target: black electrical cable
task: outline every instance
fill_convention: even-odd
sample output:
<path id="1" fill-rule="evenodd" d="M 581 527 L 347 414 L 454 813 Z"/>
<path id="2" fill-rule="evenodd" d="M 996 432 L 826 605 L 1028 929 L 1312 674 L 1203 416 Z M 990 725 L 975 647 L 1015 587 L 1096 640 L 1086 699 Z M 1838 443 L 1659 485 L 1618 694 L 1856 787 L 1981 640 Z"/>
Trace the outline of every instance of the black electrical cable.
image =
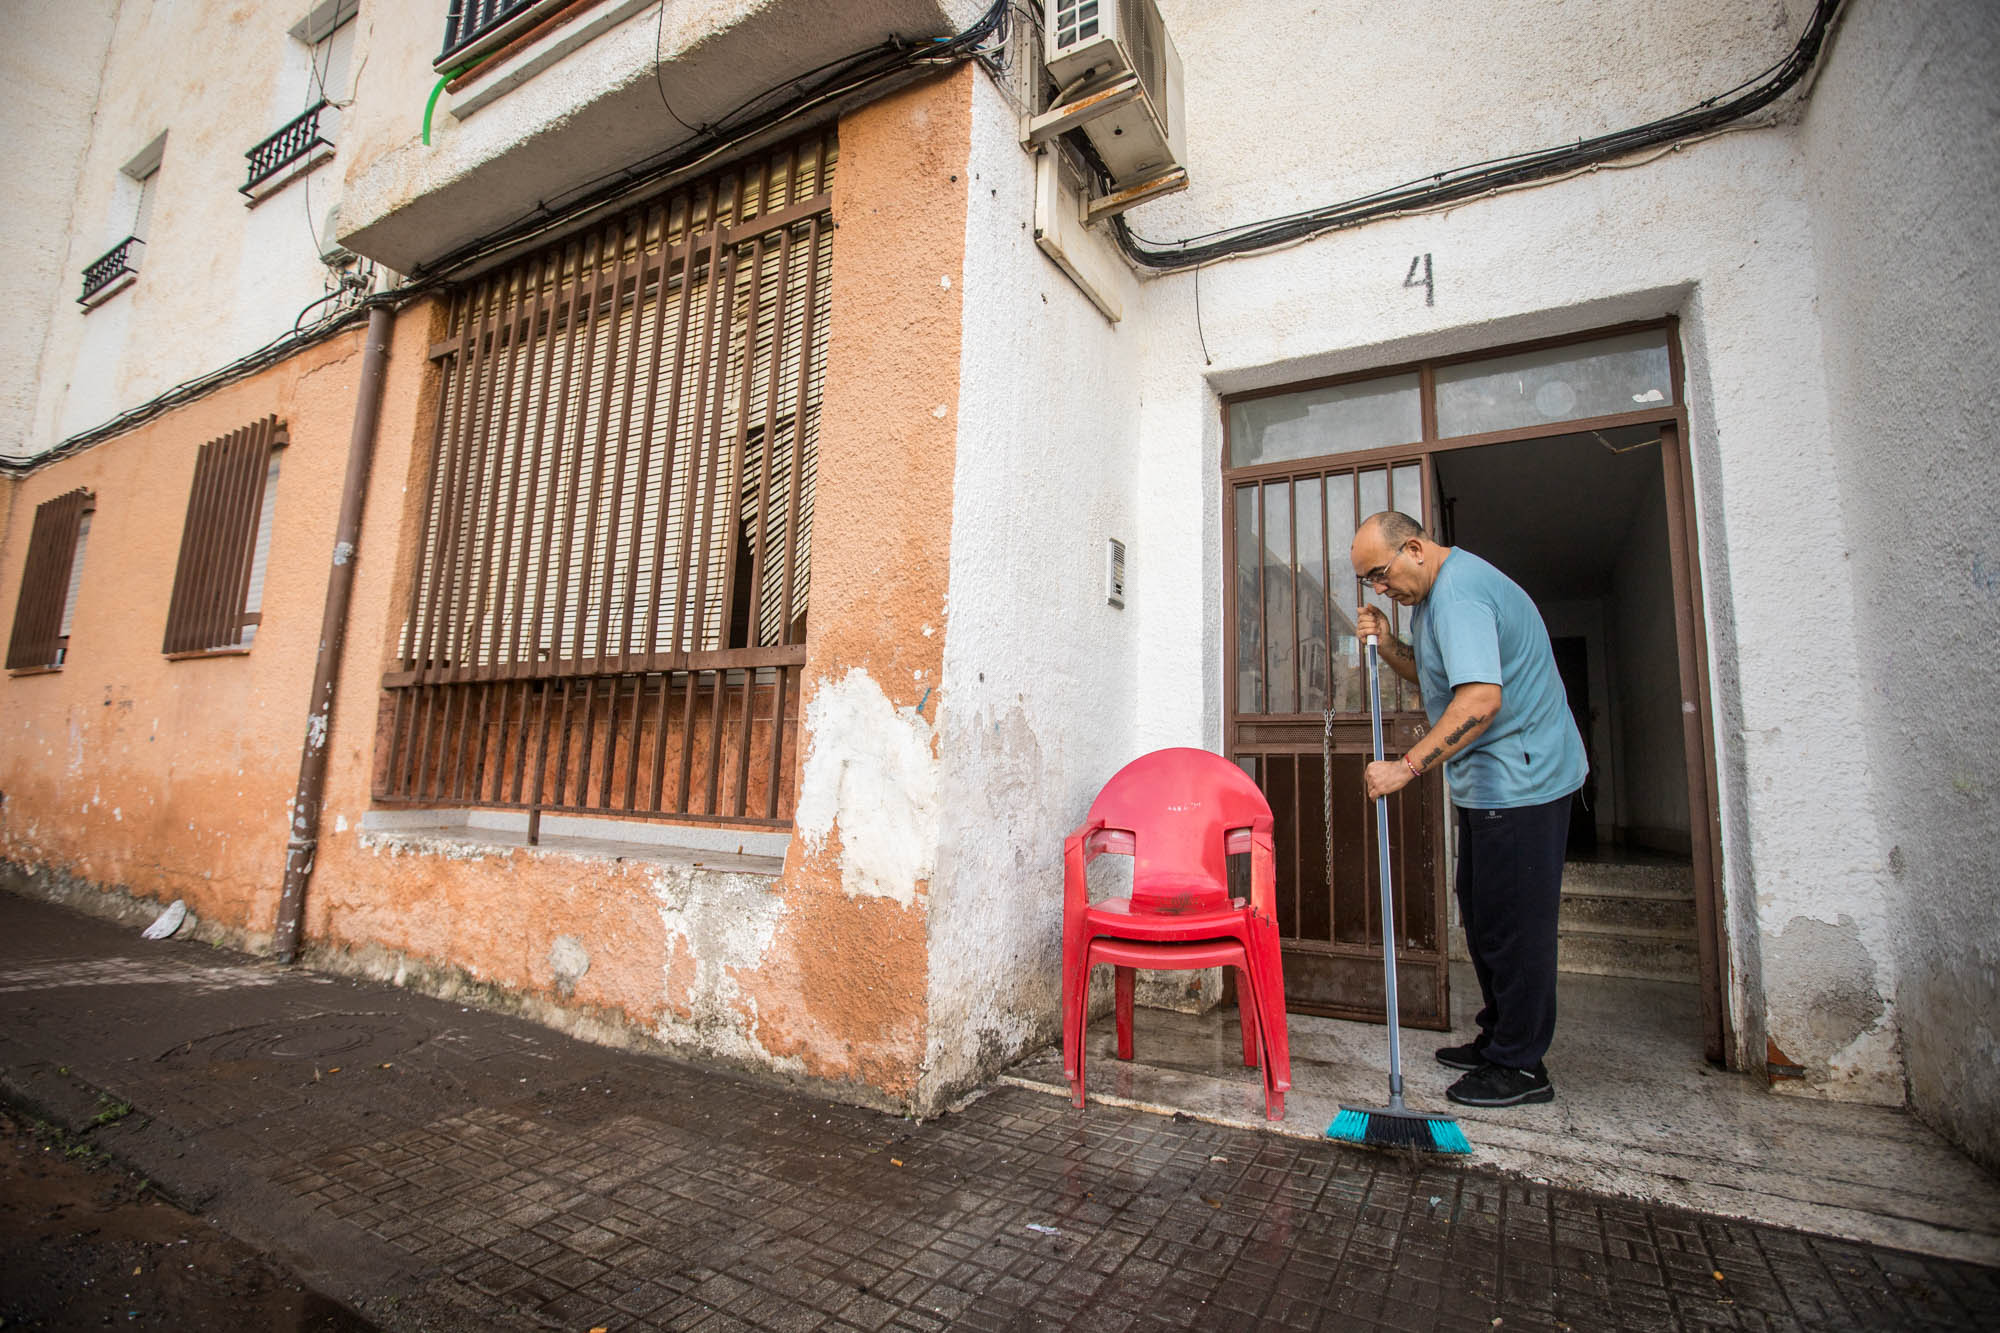
<path id="1" fill-rule="evenodd" d="M 1782 59 L 1750 79 L 1677 114 L 1631 128 L 1567 144 L 1450 169 L 1379 192 L 1327 206 L 1169 242 L 1152 242 L 1134 233 L 1123 214 L 1113 217 L 1113 232 L 1122 251 L 1135 264 L 1158 271 L 1174 271 L 1288 243 L 1400 213 L 1437 206 L 1563 174 L 1718 129 L 1775 101 L 1803 78 L 1815 62 L 1842 0 L 1820 0 L 1796 46 Z"/>
<path id="2" fill-rule="evenodd" d="M 679 116 L 667 98 L 661 67 L 662 63 L 660 48 L 663 42 L 664 18 L 668 0 L 660 0 L 656 24 L 654 59 L 654 78 L 661 103 L 669 116 L 691 133 L 698 134 L 699 130 Z"/>
<path id="3" fill-rule="evenodd" d="M 217 386 L 239 379 L 347 328 L 377 304 L 402 304 L 458 269 L 679 171 L 825 102 L 922 65 L 986 58 L 982 45 L 997 34 L 1004 42 L 1012 0 L 998 0 L 974 25 L 951 37 L 915 44 L 894 39 L 824 64 L 747 100 L 668 155 L 597 177 L 527 215 L 418 270 L 409 285 L 369 297 L 307 330 L 295 329 L 219 370 L 181 383 L 139 406 L 28 459 L 0 459 L 0 472 L 19 476 L 142 423 Z M 1568 172 L 1719 128 L 1771 103 L 1800 81 L 1814 64 L 1842 0 L 1820 0 L 1793 51 L 1760 74 L 1679 114 L 1589 140 L 1456 168 L 1343 203 L 1166 243 L 1151 242 L 1134 234 L 1123 215 L 1113 216 L 1113 233 L 1126 256 L 1142 267 L 1172 272 L 1412 210 L 1426 208 Z M 752 117 L 746 113 L 788 88 L 794 97 Z"/>
<path id="4" fill-rule="evenodd" d="M 102 441 L 128 431 L 218 387 L 236 381 L 279 362 L 301 350 L 329 339 L 360 321 L 377 305 L 400 305 L 418 293 L 420 286 L 409 286 L 369 296 L 305 329 L 293 328 L 254 351 L 218 369 L 177 384 L 143 403 L 93 428 L 70 437 L 47 450 L 27 458 L 0 458 L 0 474 L 23 476 Z M 330 299 L 324 296 L 302 309 L 299 317 Z"/>

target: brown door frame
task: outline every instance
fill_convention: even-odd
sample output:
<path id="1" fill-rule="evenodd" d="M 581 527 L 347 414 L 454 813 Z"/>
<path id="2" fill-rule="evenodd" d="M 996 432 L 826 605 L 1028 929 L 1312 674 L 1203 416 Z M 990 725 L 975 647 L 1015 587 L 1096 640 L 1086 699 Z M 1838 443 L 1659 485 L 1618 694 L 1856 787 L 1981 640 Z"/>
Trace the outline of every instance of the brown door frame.
<path id="1" fill-rule="evenodd" d="M 1429 361 L 1379 367 L 1222 397 L 1221 514 L 1224 592 L 1223 663 L 1225 749 L 1234 752 L 1233 733 L 1238 721 L 1234 666 L 1234 549 L 1229 506 L 1235 485 L 1322 468 L 1364 467 L 1423 455 L 1427 496 L 1434 473 L 1433 455 L 1470 448 L 1636 425 L 1659 425 L 1671 576 L 1675 607 L 1677 656 L 1688 800 L 1703 1049 L 1709 1062 L 1734 1065 L 1734 1034 L 1727 997 L 1727 920 L 1722 901 L 1722 851 L 1715 731 L 1700 558 L 1700 520 L 1693 491 L 1684 365 L 1677 318 L 1666 318 L 1487 348 Z M 1673 390 L 1673 406 L 1440 439 L 1435 416 L 1435 370 L 1441 366 L 1584 342 L 1649 329 L 1666 333 Z M 1308 459 L 1292 459 L 1238 468 L 1230 467 L 1229 409 L 1235 402 L 1411 372 L 1419 374 L 1423 439 L 1389 447 Z"/>

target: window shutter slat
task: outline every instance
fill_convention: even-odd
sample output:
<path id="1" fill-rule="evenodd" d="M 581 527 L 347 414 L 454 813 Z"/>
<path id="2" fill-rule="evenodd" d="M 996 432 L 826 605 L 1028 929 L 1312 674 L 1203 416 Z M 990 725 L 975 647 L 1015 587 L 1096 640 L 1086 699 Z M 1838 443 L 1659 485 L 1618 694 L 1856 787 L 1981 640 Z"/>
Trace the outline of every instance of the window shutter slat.
<path id="1" fill-rule="evenodd" d="M 5 663 L 9 670 L 42 670 L 62 665 L 68 631 L 64 621 L 74 585 L 80 576 L 80 536 L 85 516 L 94 509 L 94 495 L 86 489 L 77 489 L 37 505 Z"/>
<path id="2" fill-rule="evenodd" d="M 261 615 L 260 535 L 267 506 L 274 497 L 273 453 L 284 444 L 283 429 L 273 415 L 201 446 L 197 454 L 170 601 L 162 651 L 170 655 L 224 650 L 243 646 L 251 615 Z M 253 582 L 258 583 L 258 608 L 249 606 Z"/>

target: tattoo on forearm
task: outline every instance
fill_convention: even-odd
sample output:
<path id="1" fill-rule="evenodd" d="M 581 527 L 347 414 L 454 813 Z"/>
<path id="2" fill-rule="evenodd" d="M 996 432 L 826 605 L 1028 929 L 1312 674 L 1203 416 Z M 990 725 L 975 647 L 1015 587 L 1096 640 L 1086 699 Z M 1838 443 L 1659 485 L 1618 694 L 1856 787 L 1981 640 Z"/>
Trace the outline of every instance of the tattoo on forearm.
<path id="1" fill-rule="evenodd" d="M 1487 720 L 1484 715 L 1473 715 L 1464 721 L 1438 745 L 1413 761 L 1418 773 L 1428 772 L 1431 766 L 1443 758 L 1445 749 L 1455 745 Z"/>
<path id="2" fill-rule="evenodd" d="M 1444 745 L 1449 746 L 1454 745 L 1486 722 L 1487 718 L 1483 715 L 1473 715 L 1467 719 L 1445 738 Z"/>

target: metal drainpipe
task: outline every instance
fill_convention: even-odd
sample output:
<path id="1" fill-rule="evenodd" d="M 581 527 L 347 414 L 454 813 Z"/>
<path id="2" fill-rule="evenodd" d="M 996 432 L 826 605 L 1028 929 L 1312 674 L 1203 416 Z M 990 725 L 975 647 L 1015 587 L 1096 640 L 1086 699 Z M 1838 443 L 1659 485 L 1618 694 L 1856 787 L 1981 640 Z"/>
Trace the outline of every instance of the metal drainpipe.
<path id="1" fill-rule="evenodd" d="M 306 888 L 314 863 L 319 830 L 331 715 L 350 601 L 363 510 L 379 417 L 392 316 L 387 304 L 377 304 L 369 313 L 348 461 L 325 604 L 319 650 L 287 848 L 283 884 L 273 941 L 276 955 L 281 963 L 293 963 L 299 948 Z"/>

